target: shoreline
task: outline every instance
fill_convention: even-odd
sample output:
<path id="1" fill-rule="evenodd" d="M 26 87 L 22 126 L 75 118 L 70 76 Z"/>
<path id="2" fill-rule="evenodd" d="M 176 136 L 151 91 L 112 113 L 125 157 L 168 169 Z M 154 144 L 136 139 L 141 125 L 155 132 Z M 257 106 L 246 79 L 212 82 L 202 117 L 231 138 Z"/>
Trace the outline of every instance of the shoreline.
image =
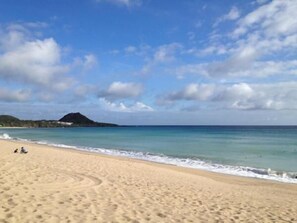
<path id="1" fill-rule="evenodd" d="M 266 183 L 279 184 L 285 184 L 283 185 L 291 184 L 295 185 L 295 183 L 291 183 L 274 180 L 262 178 L 250 177 L 243 176 L 224 173 L 220 173 L 218 172 L 192 168 L 188 167 L 178 166 L 173 164 L 169 164 L 160 162 L 156 162 L 148 160 L 139 159 L 131 157 L 127 157 L 118 155 L 113 155 L 90 151 L 85 150 L 76 148 L 68 148 L 51 145 L 45 144 L 41 144 L 29 141 L 20 141 L 12 139 L 0 139 L 0 143 L 2 141 L 9 142 L 13 142 L 17 144 L 19 149 L 23 146 L 26 148 L 30 148 L 30 146 L 46 147 L 47 149 L 59 151 L 71 152 L 80 154 L 85 155 L 97 156 L 100 158 L 114 159 L 117 160 L 133 162 L 138 163 L 142 163 L 148 165 L 157 166 L 163 168 L 173 169 L 176 171 L 188 173 L 196 175 L 205 176 L 209 177 L 212 176 L 215 178 L 223 179 L 226 178 L 237 178 L 232 180 L 238 180 L 239 183 L 245 180 L 250 181 L 258 181 L 263 183 L 268 182 Z"/>
<path id="2" fill-rule="evenodd" d="M 271 170 L 245 166 L 236 166 L 211 163 L 202 162 L 198 160 L 197 164 L 191 165 L 181 162 L 183 159 L 168 156 L 162 157 L 163 160 L 158 159 L 160 158 L 158 154 L 153 154 L 150 156 L 143 156 L 143 152 L 130 151 L 113 149 L 97 148 L 93 148 L 74 146 L 61 144 L 57 144 L 43 143 L 38 141 L 34 141 L 23 139 L 17 139 L 11 138 L 7 135 L 8 138 L 0 138 L 0 140 L 5 140 L 38 145 L 52 147 L 54 147 L 58 149 L 62 149 L 85 152 L 93 154 L 101 155 L 105 155 L 113 157 L 118 157 L 137 160 L 146 162 L 180 167 L 193 170 L 205 171 L 210 173 L 214 173 L 241 177 L 255 179 L 259 179 L 277 182 L 292 184 L 297 184 L 297 172 L 288 172 Z M 290 173 L 293 177 L 287 177 Z M 197 160 L 191 160 L 190 159 L 191 163 Z"/>
<path id="3" fill-rule="evenodd" d="M 116 157 L 69 149 L 56 148 L 51 146 L 7 140 L 0 140 L 0 199 L 3 203 L 0 207 L 0 222 L 134 222 L 232 222 L 236 221 L 253 222 L 278 221 L 276 222 L 296 221 L 297 203 L 297 185 L 258 179 L 228 175 L 150 162 L 122 157 Z M 12 150 L 25 146 L 29 150 L 28 154 L 14 154 Z"/>

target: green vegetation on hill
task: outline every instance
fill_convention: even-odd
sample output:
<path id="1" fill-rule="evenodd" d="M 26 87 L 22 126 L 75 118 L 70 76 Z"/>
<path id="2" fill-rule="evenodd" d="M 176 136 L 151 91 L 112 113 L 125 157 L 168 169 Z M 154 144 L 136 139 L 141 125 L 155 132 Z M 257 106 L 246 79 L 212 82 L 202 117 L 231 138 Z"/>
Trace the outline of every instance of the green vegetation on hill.
<path id="1" fill-rule="evenodd" d="M 21 123 L 22 121 L 15 117 L 8 115 L 0 115 L 0 126 L 4 127 L 8 126 L 11 127 L 15 127 L 21 125 Z"/>
<path id="2" fill-rule="evenodd" d="M 95 122 L 89 119 L 85 116 L 79 113 L 69 113 L 59 120 L 60 121 L 54 120 L 40 120 L 36 121 L 30 120 L 21 120 L 15 117 L 8 115 L 0 115 L 0 127 L 21 127 L 36 128 L 41 127 L 39 128 L 60 127 L 113 127 L 117 126 L 116 124 L 106 123 L 101 123 Z"/>

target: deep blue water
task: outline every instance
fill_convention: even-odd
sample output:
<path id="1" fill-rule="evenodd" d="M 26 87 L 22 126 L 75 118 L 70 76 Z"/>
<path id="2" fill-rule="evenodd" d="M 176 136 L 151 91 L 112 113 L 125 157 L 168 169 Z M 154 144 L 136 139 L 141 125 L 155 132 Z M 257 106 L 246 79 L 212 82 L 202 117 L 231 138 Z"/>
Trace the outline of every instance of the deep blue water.
<path id="1" fill-rule="evenodd" d="M 70 146 L 81 149 L 117 155 L 121 155 L 184 166 L 220 172 L 264 178 L 270 178 L 289 179 L 294 178 L 297 171 L 297 127 L 291 126 L 176 126 L 142 126 L 138 127 L 94 128 L 67 128 L 25 129 L 0 129 L 0 135 L 7 134 L 12 138 L 25 139 L 41 143 L 52 144 L 63 146 Z M 291 173 L 290 177 L 285 173 Z"/>

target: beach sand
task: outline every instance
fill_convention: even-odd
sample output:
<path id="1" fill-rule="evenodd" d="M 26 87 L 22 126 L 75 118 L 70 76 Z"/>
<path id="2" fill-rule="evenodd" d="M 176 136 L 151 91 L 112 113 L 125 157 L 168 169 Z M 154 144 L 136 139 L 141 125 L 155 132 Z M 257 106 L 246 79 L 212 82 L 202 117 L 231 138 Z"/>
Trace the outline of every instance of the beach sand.
<path id="1" fill-rule="evenodd" d="M 238 177 L 159 164 L 125 158 L 114 157 L 32 144 L 0 140 L 0 222 L 297 222 L 297 185 L 249 178 Z M 28 154 L 14 154 L 13 150 L 24 145 L 29 150 Z"/>

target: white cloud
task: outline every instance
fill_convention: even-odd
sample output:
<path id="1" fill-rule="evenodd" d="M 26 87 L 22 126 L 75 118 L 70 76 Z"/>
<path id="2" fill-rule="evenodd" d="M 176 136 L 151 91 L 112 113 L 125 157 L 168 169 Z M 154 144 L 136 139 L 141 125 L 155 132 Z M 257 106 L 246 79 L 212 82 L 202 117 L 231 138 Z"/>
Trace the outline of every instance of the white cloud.
<path id="1" fill-rule="evenodd" d="M 43 22 L 26 22 L 28 23 L 24 23 L 23 25 L 29 28 L 33 28 L 35 29 L 38 28 L 36 29 L 43 28 L 47 28 L 49 25 L 47 23 Z"/>
<path id="2" fill-rule="evenodd" d="M 282 83 L 260 84 L 254 84 L 240 83 L 229 85 L 231 84 L 205 84 L 201 85 L 195 84 L 190 84 L 180 91 L 171 93 L 164 96 L 159 101 L 163 101 L 163 105 L 172 104 L 181 101 L 190 101 L 197 103 L 206 102 L 208 107 L 215 107 L 218 109 L 222 109 L 230 108 L 228 109 L 247 110 L 297 110 L 297 82 L 280 82 Z M 162 103 L 158 104 L 162 106 Z"/>
<path id="3" fill-rule="evenodd" d="M 75 86 L 79 83 L 74 76 L 70 76 L 71 72 L 75 70 L 84 71 L 92 68 L 98 63 L 96 57 L 92 54 L 85 55 L 83 58 L 71 59 L 65 54 L 65 50 L 52 38 L 40 38 L 41 35 L 39 30 L 48 26 L 46 23 L 36 22 L 32 23 L 12 23 L 8 25 L 4 25 L 0 27 L 0 83 L 8 83 L 12 88 L 30 89 L 30 91 L 18 90 L 13 91 L 9 94 L 7 90 L 1 90 L 1 100 L 6 101 L 40 101 L 67 100 L 73 96 L 70 95 L 77 95 L 75 91 Z M 75 61 L 72 63 L 64 63 L 64 58 Z"/>
<path id="4" fill-rule="evenodd" d="M 271 76 L 279 76 L 293 78 L 291 77 L 295 77 L 291 75 L 297 75 L 297 61 L 295 60 L 292 60 L 288 61 L 271 61 L 255 62 L 251 64 L 248 68 L 229 73 L 230 76 L 248 77 L 253 78 L 263 78 Z"/>
<path id="5" fill-rule="evenodd" d="M 119 103 L 111 102 L 103 98 L 101 98 L 100 101 L 99 100 L 101 106 L 104 110 L 116 112 L 151 112 L 155 110 L 151 107 L 141 102 L 137 102 L 134 104 L 130 105 L 126 105 L 122 102 Z"/>
<path id="6" fill-rule="evenodd" d="M 177 50 L 182 48 L 182 45 L 178 43 L 173 43 L 169 44 L 160 46 L 154 54 L 153 61 L 153 63 L 160 63 L 173 61 L 175 59 L 175 55 L 177 51 Z"/>
<path id="7" fill-rule="evenodd" d="M 214 26 L 216 26 L 220 24 L 222 22 L 230 20 L 235 20 L 239 18 L 240 16 L 240 12 L 237 7 L 235 7 L 233 6 L 229 12 L 229 14 L 228 12 L 225 16 L 224 14 L 223 16 L 218 18 L 214 24 Z"/>
<path id="8" fill-rule="evenodd" d="M 1 30 L 0 28 L 0 48 L 2 51 L 11 50 L 20 45 L 24 43 L 26 39 L 27 32 L 29 32 L 25 29 L 21 29 L 21 31 L 19 28 L 11 29 L 11 27 L 7 27 L 7 29 L 5 30 Z"/>
<path id="9" fill-rule="evenodd" d="M 177 76 L 183 76 L 191 74 L 197 75 L 201 75 L 209 77 L 231 78 L 234 77 L 261 78 L 272 76 L 278 76 L 289 77 L 293 75 L 297 75 L 297 60 L 280 60 L 280 59 L 276 61 L 272 60 L 262 61 L 256 61 L 261 58 L 260 54 L 266 51 L 264 49 L 259 53 L 255 48 L 248 46 L 244 48 L 239 48 L 236 53 L 235 53 L 227 59 L 223 61 L 218 61 L 211 63 L 189 64 L 177 67 L 174 71 Z M 274 44 L 271 48 L 278 46 Z"/>
<path id="10" fill-rule="evenodd" d="M 142 84 L 130 82 L 122 83 L 124 82 L 113 82 L 105 91 L 101 91 L 98 95 L 100 104 L 103 109 L 108 111 L 123 112 L 140 112 L 145 111 L 149 112 L 154 110 L 153 108 L 141 102 L 135 102 L 128 104 L 123 103 L 125 102 L 115 102 L 115 100 L 126 99 L 132 99 L 138 97 L 142 93 L 143 89 L 143 88 Z"/>
<path id="11" fill-rule="evenodd" d="M 31 95 L 31 92 L 28 90 L 15 90 L 15 91 L 3 88 L 1 88 L 0 91 L 0 101 L 3 102 L 21 102 L 28 101 Z"/>
<path id="12" fill-rule="evenodd" d="M 169 43 L 171 44 L 166 44 L 162 45 L 157 48 L 152 51 L 154 51 L 153 54 L 150 59 L 148 59 L 146 64 L 144 65 L 143 66 L 140 72 L 142 74 L 147 74 L 155 67 L 162 64 L 166 64 L 172 62 L 176 60 L 176 56 L 180 51 L 183 47 L 181 44 L 177 43 Z"/>
<path id="13" fill-rule="evenodd" d="M 81 69 L 82 72 L 86 72 L 90 70 L 98 65 L 98 61 L 96 56 L 93 54 L 87 54 L 82 57 L 78 57 L 74 58 L 72 65 L 71 63 L 71 68 L 74 69 Z"/>
<path id="14" fill-rule="evenodd" d="M 295 102 L 296 98 L 293 94 L 297 93 L 297 90 L 293 88 L 297 87 L 297 83 L 293 82 L 282 82 L 284 83 L 266 84 L 256 84 L 250 85 L 243 83 L 236 86 L 234 85 L 221 92 L 220 99 L 226 101 L 228 106 L 233 109 L 246 110 L 276 110 L 297 109 L 297 105 Z"/>
<path id="15" fill-rule="evenodd" d="M 185 65 L 175 68 L 175 74 L 179 77 L 183 77 L 183 76 L 192 74 L 195 75 L 208 76 L 207 69 L 206 71 L 207 64 L 188 64 L 186 65 Z"/>
<path id="16" fill-rule="evenodd" d="M 225 46 L 223 45 L 212 45 L 204 49 L 199 52 L 193 52 L 197 55 L 203 55 L 201 56 L 205 55 L 212 54 L 222 55 L 227 53 L 227 50 Z"/>
<path id="17" fill-rule="evenodd" d="M 224 59 L 220 59 L 213 62 L 201 64 L 202 63 L 183 65 L 185 66 L 175 69 L 178 76 L 188 74 L 197 74 L 210 77 L 223 78 L 243 77 L 260 78 L 279 75 L 286 76 L 297 73 L 296 61 L 291 59 L 289 55 L 293 55 L 297 48 L 297 20 L 293 17 L 297 9 L 297 2 L 293 0 L 283 1 L 275 0 L 259 7 L 239 20 L 235 29 L 230 35 L 228 41 L 217 40 L 206 48 L 195 54 L 200 56 L 207 55 L 213 55 L 217 56 L 224 55 Z"/>
<path id="18" fill-rule="evenodd" d="M 236 7 L 232 7 L 230 11 L 225 17 L 227 20 L 235 20 L 239 18 L 240 16 L 240 12 Z"/>
<path id="19" fill-rule="evenodd" d="M 129 46 L 127 47 L 123 50 L 127 53 L 135 53 L 137 50 L 138 49 L 134 46 Z"/>
<path id="20" fill-rule="evenodd" d="M 246 100 L 251 98 L 256 95 L 256 94 L 253 88 L 249 85 L 245 83 L 240 83 L 238 84 L 234 84 L 230 86 L 223 86 L 217 87 L 217 89 L 220 88 L 220 90 L 217 90 L 216 97 L 213 99 L 217 101 L 219 100 L 221 101 L 224 100 Z"/>
<path id="21" fill-rule="evenodd" d="M 140 6 L 142 3 L 142 1 L 140 0 L 95 0 L 98 2 L 106 2 L 118 5 L 122 5 L 128 7 Z"/>
<path id="22" fill-rule="evenodd" d="M 83 67 L 85 70 L 89 70 L 91 69 L 98 64 L 98 62 L 96 56 L 92 54 L 87 54 L 89 55 L 85 55 L 84 58 Z"/>
<path id="23" fill-rule="evenodd" d="M 201 100 L 201 101 L 209 99 L 213 94 L 215 89 L 214 87 L 216 87 L 214 85 L 200 84 L 189 84 L 182 90 L 171 94 L 166 97 L 166 100 Z"/>
<path id="24" fill-rule="evenodd" d="M 232 74 L 240 72 L 240 71 L 249 69 L 250 65 L 257 57 L 258 56 L 256 51 L 253 47 L 247 46 L 239 50 L 226 60 L 221 62 L 215 62 L 205 67 L 206 71 L 207 72 L 209 76 L 219 77 L 224 76 L 232 76 Z"/>
<path id="25" fill-rule="evenodd" d="M 108 98 L 114 100 L 126 98 L 131 98 L 139 96 L 142 92 L 143 91 L 143 87 L 142 84 L 129 82 L 128 83 L 118 82 L 113 82 L 108 88 L 107 90 L 99 92 L 98 96 L 101 98 Z"/>
<path id="26" fill-rule="evenodd" d="M 12 24 L 1 31 L 1 34 L 6 33 L 4 35 L 0 35 L 0 78 L 11 82 L 26 83 L 26 84 L 39 85 L 51 89 L 62 90 L 68 87 L 66 85 L 62 86 L 61 82 L 68 81 L 68 86 L 72 82 L 70 78 L 66 78 L 65 75 L 69 70 L 69 66 L 61 63 L 61 48 L 53 38 L 37 39 L 32 38 L 27 28 L 19 24 Z"/>
<path id="27" fill-rule="evenodd" d="M 84 97 L 88 95 L 90 93 L 95 93 L 96 91 L 96 86 L 94 85 L 88 84 L 84 84 L 86 85 L 79 85 L 79 86 L 75 88 L 75 95 L 80 97 Z"/>
<path id="28" fill-rule="evenodd" d="M 142 44 L 138 46 L 134 46 L 132 45 L 128 46 L 121 50 L 114 50 L 109 53 L 116 55 L 123 53 L 127 56 L 136 56 L 141 58 L 144 62 L 142 66 L 139 71 L 135 72 L 136 73 L 145 75 L 149 73 L 155 68 L 159 66 L 168 64 L 173 62 L 176 61 L 178 55 L 182 53 L 183 45 L 179 43 L 173 42 L 174 43 L 165 44 L 154 47 L 151 46 L 146 44 Z"/>
<path id="29" fill-rule="evenodd" d="M 50 87 L 56 78 L 59 79 L 61 74 L 62 76 L 69 71 L 69 67 L 60 64 L 60 48 L 56 42 L 51 38 L 47 39 L 30 41 L 18 46 L 14 49 L 9 51 L 9 50 L 0 55 L 0 77 L 5 79 L 19 82 L 23 82 L 43 85 L 44 86 Z"/>
<path id="30" fill-rule="evenodd" d="M 253 30 L 256 28 L 263 31 L 262 33 L 266 36 L 275 36 L 286 35 L 296 33 L 297 29 L 297 22 L 295 18 L 295 13 L 297 10 L 297 2 L 294 0 L 289 0 L 283 1 L 279 0 L 275 0 L 261 6 L 254 11 L 250 13 L 240 20 L 237 28 L 234 32 L 234 36 L 239 36 L 245 34 L 251 30 Z"/>
<path id="31" fill-rule="evenodd" d="M 131 45 L 124 48 L 123 50 L 125 54 L 134 55 L 142 57 L 147 57 L 149 53 L 153 50 L 152 47 L 146 44 L 142 44 L 138 46 L 135 46 Z M 120 51 L 117 52 L 120 53 Z"/>
<path id="32" fill-rule="evenodd" d="M 132 108 L 132 111 L 148 111 L 150 112 L 155 110 L 151 107 L 141 102 L 136 102 L 135 105 L 134 105 L 130 108 Z"/>

